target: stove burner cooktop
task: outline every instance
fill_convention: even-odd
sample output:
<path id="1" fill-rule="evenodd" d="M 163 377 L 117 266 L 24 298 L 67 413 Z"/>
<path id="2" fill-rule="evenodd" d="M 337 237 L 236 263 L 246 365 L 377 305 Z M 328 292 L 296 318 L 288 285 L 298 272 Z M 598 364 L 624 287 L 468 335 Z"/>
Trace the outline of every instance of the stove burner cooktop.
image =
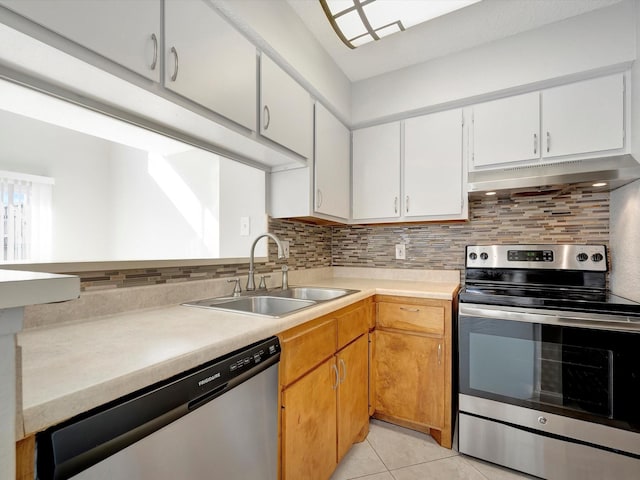
<path id="1" fill-rule="evenodd" d="M 553 309 L 640 317 L 640 303 L 613 294 L 606 289 L 606 277 L 608 269 L 607 251 L 605 245 L 495 245 L 491 246 L 467 246 L 466 253 L 465 287 L 459 292 L 460 303 L 468 303 L 515 307 Z"/>

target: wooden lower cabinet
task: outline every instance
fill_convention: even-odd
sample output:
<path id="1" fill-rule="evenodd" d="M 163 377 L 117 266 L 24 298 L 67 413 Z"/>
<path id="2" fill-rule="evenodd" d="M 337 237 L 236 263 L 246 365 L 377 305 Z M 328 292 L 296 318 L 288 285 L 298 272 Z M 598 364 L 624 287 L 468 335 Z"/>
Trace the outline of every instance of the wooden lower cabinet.
<path id="1" fill-rule="evenodd" d="M 375 373 L 376 393 L 376 412 L 381 416 L 393 417 L 400 420 L 429 428 L 443 428 L 444 392 L 445 387 L 444 368 L 444 347 L 442 339 L 431 338 L 412 334 L 391 332 L 379 330 L 376 333 L 376 369 Z"/>
<path id="2" fill-rule="evenodd" d="M 335 359 L 332 357 L 313 370 L 282 392 L 282 422 L 281 426 L 282 444 L 282 460 L 281 470 L 283 479 L 329 479 L 337 464 L 336 451 L 337 425 L 336 420 L 337 413 Z"/>
<path id="3" fill-rule="evenodd" d="M 368 431 L 369 416 L 368 411 L 368 339 L 366 333 L 336 354 L 340 383 L 337 391 L 338 405 L 337 417 L 338 431 L 338 449 L 337 460 L 340 461 L 348 451 L 353 443 L 364 440 Z"/>
<path id="4" fill-rule="evenodd" d="M 372 359 L 372 388 L 374 417 L 430 434 L 442 447 L 451 448 L 452 440 L 452 409 L 451 405 L 452 389 L 452 302 L 447 300 L 386 296 L 376 296 L 377 318 Z"/>
<path id="5" fill-rule="evenodd" d="M 368 432 L 369 416 L 368 385 L 369 381 L 368 342 L 369 316 L 372 301 L 364 301 L 334 313 L 293 328 L 280 334 L 282 353 L 280 368 L 281 413 L 280 430 L 280 471 L 282 480 L 328 480 L 339 462 L 354 442 L 363 441 Z M 299 363 L 306 365 L 306 371 L 300 371 Z"/>

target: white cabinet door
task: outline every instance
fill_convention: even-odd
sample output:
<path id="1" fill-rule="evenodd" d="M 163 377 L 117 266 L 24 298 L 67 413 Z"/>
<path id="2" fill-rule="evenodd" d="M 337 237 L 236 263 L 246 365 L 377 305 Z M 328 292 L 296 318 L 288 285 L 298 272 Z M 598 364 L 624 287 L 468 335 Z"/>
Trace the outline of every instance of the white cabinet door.
<path id="1" fill-rule="evenodd" d="M 313 104 L 309 93 L 268 57 L 263 53 L 261 57 L 261 109 L 260 133 L 264 136 L 306 158 L 310 158 L 312 153 L 313 125 Z"/>
<path id="2" fill-rule="evenodd" d="M 315 109 L 315 194 L 314 203 L 316 212 L 346 219 L 349 218 L 350 196 L 350 131 L 323 106 L 317 102 Z"/>
<path id="3" fill-rule="evenodd" d="M 402 215 L 406 217 L 461 214 L 463 206 L 462 191 L 463 161 L 462 110 L 458 109 L 409 119 L 405 121 L 404 128 L 405 141 L 404 174 L 405 195 Z"/>
<path id="4" fill-rule="evenodd" d="M 0 4 L 33 21 L 137 73 L 157 82 L 160 80 L 159 44 L 160 40 L 160 0 L 84 0 L 1 0 Z"/>
<path id="5" fill-rule="evenodd" d="M 390 123 L 353 131 L 353 216 L 355 220 L 365 219 L 398 217 L 400 213 L 400 122 Z"/>
<path id="6" fill-rule="evenodd" d="M 543 157 L 552 157 L 619 149 L 624 148 L 624 76 L 620 74 L 548 89 L 542 92 L 542 109 L 544 144 Z"/>
<path id="7" fill-rule="evenodd" d="M 214 10 L 212 6 L 202 0 L 165 0 L 165 87 L 251 130 L 256 129 L 256 49 L 251 43 Z"/>
<path id="8" fill-rule="evenodd" d="M 473 128 L 473 155 L 472 160 L 474 168 L 528 160 L 540 159 L 540 115 L 539 92 L 533 92 L 528 94 L 520 95 L 475 105 L 472 109 Z"/>

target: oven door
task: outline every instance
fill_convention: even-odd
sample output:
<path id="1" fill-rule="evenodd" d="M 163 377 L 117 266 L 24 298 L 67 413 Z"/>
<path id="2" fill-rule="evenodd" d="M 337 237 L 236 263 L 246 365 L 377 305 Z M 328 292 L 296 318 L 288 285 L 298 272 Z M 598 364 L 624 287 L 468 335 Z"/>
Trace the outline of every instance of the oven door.
<path id="1" fill-rule="evenodd" d="M 462 396 L 475 397 L 609 426 L 634 432 L 640 432 L 640 325 L 628 318 L 567 312 L 470 304 L 461 303 L 459 313 L 459 391 Z"/>

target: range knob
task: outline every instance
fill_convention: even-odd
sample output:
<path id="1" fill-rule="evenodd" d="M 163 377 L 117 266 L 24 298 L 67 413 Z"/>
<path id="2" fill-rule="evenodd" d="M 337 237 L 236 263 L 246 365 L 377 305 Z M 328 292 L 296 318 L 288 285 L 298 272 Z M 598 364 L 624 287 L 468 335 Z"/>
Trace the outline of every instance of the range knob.
<path id="1" fill-rule="evenodd" d="M 602 261 L 604 257 L 603 256 L 601 253 L 594 253 L 591 258 L 594 262 L 598 262 Z"/>
<path id="2" fill-rule="evenodd" d="M 488 254 L 485 252 L 483 252 L 480 254 L 480 258 L 483 260 L 487 260 L 488 258 Z"/>
<path id="3" fill-rule="evenodd" d="M 588 260 L 589 256 L 585 253 L 579 253 L 576 258 L 579 262 L 583 262 L 587 260 Z"/>
<path id="4" fill-rule="evenodd" d="M 475 252 L 471 252 L 469 255 L 469 259 L 472 260 L 476 260 L 478 255 Z"/>

